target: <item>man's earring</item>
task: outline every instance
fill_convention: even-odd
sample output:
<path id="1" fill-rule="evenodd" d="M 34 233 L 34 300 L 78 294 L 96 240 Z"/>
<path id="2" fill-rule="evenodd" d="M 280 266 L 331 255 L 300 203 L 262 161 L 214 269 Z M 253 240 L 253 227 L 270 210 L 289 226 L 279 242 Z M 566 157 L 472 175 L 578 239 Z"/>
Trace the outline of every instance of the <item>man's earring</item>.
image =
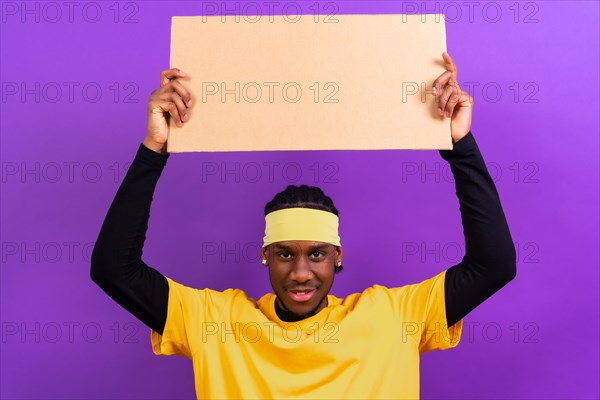
<path id="1" fill-rule="evenodd" d="M 266 259 L 262 259 L 262 264 L 265 265 L 266 265 L 267 261 Z"/>
<path id="2" fill-rule="evenodd" d="M 340 266 L 341 266 L 342 263 L 340 259 L 340 262 L 337 263 L 338 268 Z"/>

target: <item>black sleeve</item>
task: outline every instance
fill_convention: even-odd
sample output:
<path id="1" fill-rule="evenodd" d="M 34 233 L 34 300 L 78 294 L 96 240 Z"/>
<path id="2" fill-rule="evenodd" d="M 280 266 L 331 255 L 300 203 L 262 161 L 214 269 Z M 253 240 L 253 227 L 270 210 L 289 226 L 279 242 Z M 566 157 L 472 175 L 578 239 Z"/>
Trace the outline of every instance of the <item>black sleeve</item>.
<path id="1" fill-rule="evenodd" d="M 149 327 L 162 335 L 166 320 L 169 289 L 167 280 L 162 274 L 142 261 L 142 250 L 146 235 L 152 199 L 157 182 L 170 154 L 159 154 L 140 144 L 134 160 L 118 190 L 106 216 L 92 253 L 90 275 L 92 280 L 115 301 Z"/>
<path id="2" fill-rule="evenodd" d="M 472 132 L 468 134 L 455 143 L 452 150 L 439 150 L 441 157 L 449 163 L 455 180 L 456 194 L 459 200 L 460 210 L 466 245 L 465 255 L 460 263 L 449 268 L 446 273 L 445 282 L 445 300 L 447 321 L 448 327 L 457 322 L 514 278 L 516 274 L 516 253 L 509 229 L 495 185 L 487 169 Z"/>

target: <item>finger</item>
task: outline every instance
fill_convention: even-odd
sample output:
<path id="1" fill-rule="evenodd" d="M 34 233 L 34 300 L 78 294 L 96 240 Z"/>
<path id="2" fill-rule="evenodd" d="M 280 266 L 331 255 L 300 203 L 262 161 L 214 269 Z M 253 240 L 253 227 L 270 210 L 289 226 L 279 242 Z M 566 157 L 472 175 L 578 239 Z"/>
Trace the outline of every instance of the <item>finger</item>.
<path id="1" fill-rule="evenodd" d="M 458 103 L 460 99 L 462 94 L 453 89 L 451 94 L 446 104 L 445 111 L 445 116 L 451 118 L 454 112 L 456 104 Z"/>
<path id="2" fill-rule="evenodd" d="M 180 117 L 180 121 L 178 121 L 183 123 L 183 122 L 188 120 L 189 116 L 187 112 L 187 108 L 183 101 L 183 100 L 180 95 L 176 93 L 172 93 L 171 95 L 171 99 L 176 105 L 178 114 Z"/>
<path id="3" fill-rule="evenodd" d="M 175 92 L 183 99 L 183 103 L 188 107 L 191 107 L 192 103 L 191 95 L 187 89 L 177 80 L 171 80 L 167 85 L 163 86 L 156 90 L 151 93 L 159 96 L 163 96 L 166 92 L 169 94 Z M 160 98 L 166 99 L 165 96 Z"/>
<path id="4" fill-rule="evenodd" d="M 448 102 L 450 99 L 453 93 L 455 93 L 460 90 L 457 85 L 450 83 L 444 88 L 442 93 L 440 97 L 439 96 L 438 112 L 440 115 L 444 115 Z"/>
<path id="5" fill-rule="evenodd" d="M 442 92 L 441 90 L 444 86 L 452 77 L 452 73 L 450 71 L 446 71 L 440 75 L 437 79 L 435 79 L 432 85 L 432 88 L 434 96 L 439 94 Z"/>
<path id="6" fill-rule="evenodd" d="M 452 58 L 448 53 L 444 51 L 442 54 L 445 63 L 445 67 L 447 71 L 451 72 L 455 79 L 457 78 L 458 70 L 457 72 L 457 67 Z"/>
<path id="7" fill-rule="evenodd" d="M 189 107 L 191 106 L 191 96 L 189 92 L 178 80 L 175 80 L 171 82 L 174 90 L 178 93 L 181 98 L 186 106 Z"/>
<path id="8" fill-rule="evenodd" d="M 152 101 L 152 109 L 154 113 L 158 109 L 162 113 L 167 112 L 172 117 L 174 122 L 179 126 L 182 126 L 181 118 L 176 105 L 174 102 L 166 100 L 159 100 L 161 99 Z"/>
<path id="9" fill-rule="evenodd" d="M 186 109 L 190 107 L 184 103 L 191 101 L 191 97 L 185 88 L 179 82 L 175 81 L 170 81 L 172 82 L 168 85 L 160 88 L 156 95 L 159 99 L 167 101 L 171 101 L 175 103 L 178 109 L 179 114 L 181 115 L 182 121 L 186 121 L 190 118 Z"/>
<path id="10" fill-rule="evenodd" d="M 439 97 L 438 102 L 438 111 L 439 115 L 443 115 L 447 103 L 449 99 L 450 93 L 449 94 L 450 87 L 446 86 L 443 90 Z"/>
<path id="11" fill-rule="evenodd" d="M 160 85 L 161 87 L 166 85 L 172 80 L 170 79 L 181 78 L 187 76 L 184 72 L 177 68 L 174 68 L 170 69 L 161 71 L 160 78 Z"/>

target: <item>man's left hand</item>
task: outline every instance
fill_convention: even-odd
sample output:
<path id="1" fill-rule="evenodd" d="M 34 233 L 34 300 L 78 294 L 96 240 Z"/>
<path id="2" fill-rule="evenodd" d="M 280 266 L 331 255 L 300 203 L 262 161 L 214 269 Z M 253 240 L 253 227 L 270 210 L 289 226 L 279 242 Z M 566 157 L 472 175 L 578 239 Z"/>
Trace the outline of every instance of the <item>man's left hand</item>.
<path id="1" fill-rule="evenodd" d="M 447 118 L 451 118 L 451 133 L 454 144 L 469 132 L 472 119 L 473 99 L 470 95 L 462 90 L 457 82 L 457 68 L 453 60 L 447 52 L 443 52 L 442 56 L 445 64 L 446 71 L 439 76 L 433 83 L 433 95 L 438 98 L 438 114 Z"/>

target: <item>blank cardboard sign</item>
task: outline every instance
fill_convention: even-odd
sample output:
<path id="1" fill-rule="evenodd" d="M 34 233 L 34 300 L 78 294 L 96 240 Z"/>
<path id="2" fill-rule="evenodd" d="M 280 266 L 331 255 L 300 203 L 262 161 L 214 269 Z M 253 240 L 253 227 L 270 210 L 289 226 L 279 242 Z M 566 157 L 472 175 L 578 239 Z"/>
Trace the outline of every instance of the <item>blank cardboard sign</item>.
<path id="1" fill-rule="evenodd" d="M 431 91 L 433 81 L 445 71 L 442 54 L 446 49 L 445 21 L 443 14 L 378 14 L 374 15 L 218 16 L 173 16 L 172 20 L 170 66 L 185 71 L 188 76 L 180 81 L 191 93 L 193 105 L 188 111 L 190 118 L 182 127 L 176 126 L 171 117 L 167 152 L 199 152 L 298 150 L 452 149 L 450 120 L 437 114 L 437 101 Z"/>

